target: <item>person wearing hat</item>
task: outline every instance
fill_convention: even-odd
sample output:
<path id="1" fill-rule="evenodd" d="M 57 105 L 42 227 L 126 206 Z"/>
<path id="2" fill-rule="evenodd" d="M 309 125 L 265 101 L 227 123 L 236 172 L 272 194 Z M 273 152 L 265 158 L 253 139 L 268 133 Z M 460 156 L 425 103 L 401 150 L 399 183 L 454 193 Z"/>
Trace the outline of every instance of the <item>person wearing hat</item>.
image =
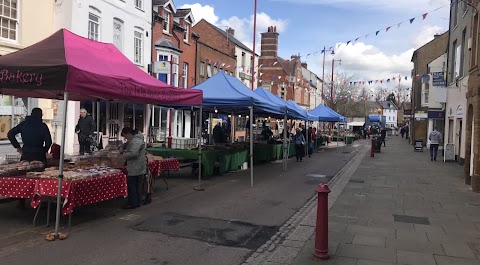
<path id="1" fill-rule="evenodd" d="M 294 137 L 295 148 L 296 154 L 296 159 L 297 163 L 298 161 L 302 162 L 304 160 L 302 160 L 305 153 L 305 147 L 306 141 L 301 129 L 300 128 L 296 128 L 296 133 Z"/>

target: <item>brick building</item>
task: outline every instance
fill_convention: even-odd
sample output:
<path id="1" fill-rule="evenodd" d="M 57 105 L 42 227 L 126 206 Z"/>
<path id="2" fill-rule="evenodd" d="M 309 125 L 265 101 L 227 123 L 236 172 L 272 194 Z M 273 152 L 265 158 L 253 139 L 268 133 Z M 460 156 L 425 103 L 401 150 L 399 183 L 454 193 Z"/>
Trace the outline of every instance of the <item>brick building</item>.
<path id="1" fill-rule="evenodd" d="M 415 67 L 412 71 L 412 113 L 413 117 L 410 121 L 410 138 L 413 144 L 416 139 L 422 139 L 426 144 L 428 124 L 429 124 L 428 117 L 428 106 L 422 106 L 422 97 L 425 93 L 422 90 L 422 86 L 426 82 L 422 82 L 424 76 L 430 75 L 429 64 L 447 52 L 448 40 L 448 31 L 440 35 L 435 35 L 434 39 L 418 49 L 414 51 L 411 62 L 412 61 Z"/>
<path id="2" fill-rule="evenodd" d="M 202 35 L 199 35 L 197 56 L 196 60 L 198 65 L 194 75 L 197 84 L 202 82 L 214 75 L 219 71 L 223 71 L 232 76 L 236 75 L 235 74 L 236 57 L 232 55 L 227 53 L 225 53 L 215 48 L 210 45 L 211 41 L 207 36 L 204 43 Z"/>
<path id="3" fill-rule="evenodd" d="M 190 9 L 177 9 L 172 0 L 153 0 L 154 19 L 153 36 L 154 47 L 152 50 L 152 62 L 161 61 L 167 61 L 172 62 L 170 71 L 167 73 L 158 73 L 157 78 L 166 83 L 179 87 L 186 88 L 194 85 L 194 78 L 193 71 L 195 67 L 195 36 L 191 31 L 193 23 L 195 23 L 192 13 Z"/>
<path id="4" fill-rule="evenodd" d="M 242 43 L 242 42 L 235 38 L 235 30 L 231 28 L 223 30 L 203 19 L 192 28 L 200 36 L 202 44 L 207 44 L 211 48 L 216 50 L 223 55 L 227 55 L 235 59 L 235 61 L 232 65 L 230 59 L 225 58 L 222 60 L 213 59 L 213 64 L 218 63 L 217 68 L 224 70 L 229 73 L 234 75 L 244 83 L 247 87 L 251 87 L 253 80 L 256 76 L 256 72 L 252 68 L 252 61 L 254 58 L 252 50 Z M 258 66 L 258 54 L 255 58 L 255 66 Z"/>
<path id="5" fill-rule="evenodd" d="M 269 27 L 267 32 L 261 33 L 261 55 L 259 61 L 259 66 L 258 70 L 259 74 L 259 81 L 258 85 L 270 91 L 274 94 L 279 96 L 285 100 L 292 100 L 306 108 L 310 106 L 310 92 L 309 94 L 310 84 L 303 78 L 302 71 L 302 63 L 299 56 L 295 55 L 291 56 L 290 60 L 278 56 L 278 39 L 279 35 L 276 31 L 276 27 L 273 26 Z"/>
<path id="6" fill-rule="evenodd" d="M 473 18 L 472 28 L 470 37 L 472 41 L 471 44 L 471 55 L 469 77 L 468 81 L 467 102 L 466 130 L 465 149 L 465 165 L 464 169 L 465 175 L 465 182 L 472 185 L 472 190 L 475 192 L 480 192 L 480 132 L 480 73 L 479 69 L 480 53 L 479 41 L 478 37 L 479 33 L 479 14 L 475 11 Z M 480 7 L 480 0 L 475 0 L 473 4 L 478 11 Z"/>

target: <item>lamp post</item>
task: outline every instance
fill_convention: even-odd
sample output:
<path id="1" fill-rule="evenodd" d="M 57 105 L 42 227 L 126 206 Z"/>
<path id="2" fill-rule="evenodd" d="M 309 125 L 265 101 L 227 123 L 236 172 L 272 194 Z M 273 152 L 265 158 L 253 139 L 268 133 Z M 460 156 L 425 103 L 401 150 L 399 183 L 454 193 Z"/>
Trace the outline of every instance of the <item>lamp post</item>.
<path id="1" fill-rule="evenodd" d="M 333 99 L 334 93 L 334 66 L 336 61 L 340 63 L 341 65 L 341 60 L 338 60 L 332 59 L 332 75 L 331 82 L 330 99 L 330 108 L 332 109 L 334 108 L 333 104 L 334 105 Z M 332 135 L 332 124 L 330 124 L 329 129 L 329 134 Z M 334 54 L 334 52 L 331 53 Z"/>
<path id="2" fill-rule="evenodd" d="M 256 26 L 257 8 L 257 0 L 254 0 L 254 12 L 253 39 L 253 52 L 252 69 L 251 68 L 252 76 L 251 89 L 254 90 L 255 85 L 254 85 L 256 81 L 255 76 L 255 66 L 256 48 Z"/>
<path id="3" fill-rule="evenodd" d="M 324 49 L 322 50 L 323 54 L 323 66 L 322 83 L 322 91 L 321 95 L 323 100 L 325 99 L 324 92 L 324 87 L 325 71 L 325 62 L 326 52 L 329 51 L 331 51 L 332 56 L 333 55 L 335 54 L 333 49 L 330 49 L 326 50 L 324 46 Z"/>

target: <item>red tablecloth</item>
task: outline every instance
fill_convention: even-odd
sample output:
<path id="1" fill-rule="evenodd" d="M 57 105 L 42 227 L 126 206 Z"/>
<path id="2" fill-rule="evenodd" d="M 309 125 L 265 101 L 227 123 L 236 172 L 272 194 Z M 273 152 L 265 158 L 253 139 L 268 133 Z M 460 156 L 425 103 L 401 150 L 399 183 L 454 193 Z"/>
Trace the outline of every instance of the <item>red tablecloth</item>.
<path id="1" fill-rule="evenodd" d="M 163 171 L 179 171 L 180 169 L 180 164 L 178 159 L 173 158 L 169 158 L 169 159 L 160 160 L 160 170 Z"/>
<path id="2" fill-rule="evenodd" d="M 158 175 L 159 177 L 162 172 L 163 171 L 179 171 L 180 169 L 180 164 L 178 159 L 173 158 L 169 158 L 169 159 L 150 161 L 148 164 L 149 169 L 153 176 L 157 177 Z"/>
<path id="3" fill-rule="evenodd" d="M 0 177 L 0 196 L 12 198 L 32 198 L 34 195 L 36 183 L 38 179 L 25 178 L 19 177 Z"/>
<path id="4" fill-rule="evenodd" d="M 85 205 L 104 201 L 116 198 L 122 196 L 127 196 L 127 189 L 126 176 L 122 173 L 113 174 L 77 181 L 66 181 L 62 182 L 62 196 L 65 200 L 62 209 L 62 214 L 67 215 L 72 213 L 74 208 Z M 48 179 L 39 179 L 36 183 L 35 192 L 31 204 L 35 209 L 40 203 L 41 196 L 57 197 L 58 180 Z"/>

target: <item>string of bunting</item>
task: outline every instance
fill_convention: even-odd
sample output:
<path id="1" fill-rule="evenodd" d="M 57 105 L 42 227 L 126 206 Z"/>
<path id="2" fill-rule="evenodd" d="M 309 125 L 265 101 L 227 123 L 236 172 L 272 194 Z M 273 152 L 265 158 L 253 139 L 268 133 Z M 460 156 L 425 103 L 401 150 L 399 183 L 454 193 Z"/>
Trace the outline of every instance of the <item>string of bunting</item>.
<path id="1" fill-rule="evenodd" d="M 389 26 L 384 29 L 377 30 L 361 36 L 350 40 L 345 43 L 339 43 L 336 45 L 336 49 L 343 45 L 347 46 L 352 43 L 356 42 L 363 38 L 364 39 L 366 39 L 371 36 L 378 36 L 381 32 L 385 31 L 386 34 L 388 32 L 395 27 L 393 26 Z M 449 4 L 447 4 L 437 8 L 429 12 L 427 12 L 404 21 L 394 24 L 396 28 L 400 28 L 400 26 L 407 23 L 411 24 L 418 18 L 422 18 L 420 19 L 425 20 L 429 14 L 437 11 L 447 6 L 453 7 L 455 3 L 455 1 L 453 1 Z M 318 51 L 312 52 L 307 54 L 307 57 L 311 55 L 315 55 L 319 53 L 323 54 L 324 52 L 333 50 L 333 46 L 328 49 L 323 48 L 325 49 Z"/>
<path id="2" fill-rule="evenodd" d="M 354 85 L 369 85 L 376 84 L 390 83 L 391 81 L 395 81 L 401 79 L 401 78 L 399 75 L 398 77 L 394 77 L 386 79 L 380 79 L 364 81 L 345 81 L 344 84 L 347 85 L 347 84 L 351 86 Z M 404 80 L 408 80 L 408 76 L 404 76 L 403 78 Z"/>

